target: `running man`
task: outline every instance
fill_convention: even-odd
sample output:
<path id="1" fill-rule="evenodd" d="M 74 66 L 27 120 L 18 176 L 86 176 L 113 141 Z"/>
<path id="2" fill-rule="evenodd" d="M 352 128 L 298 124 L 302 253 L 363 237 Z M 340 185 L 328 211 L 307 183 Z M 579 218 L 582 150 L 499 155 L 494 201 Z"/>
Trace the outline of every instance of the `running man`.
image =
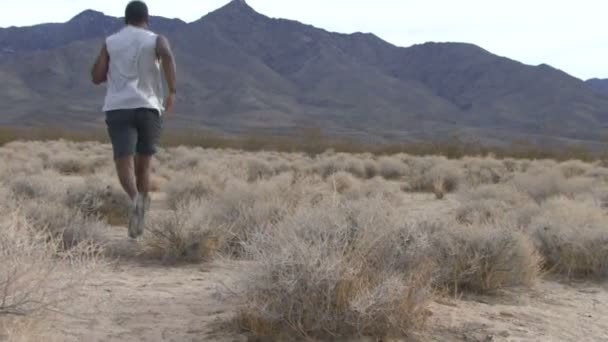
<path id="1" fill-rule="evenodd" d="M 150 164 L 160 138 L 162 127 L 162 111 L 171 112 L 175 103 L 176 89 L 176 69 L 174 57 L 167 39 L 148 30 L 149 14 L 146 4 L 140 1 L 131 1 L 126 8 L 125 15 L 126 27 L 117 33 L 107 38 L 92 69 L 92 82 L 97 85 L 107 82 L 107 92 L 103 109 L 106 114 L 106 121 L 112 144 L 117 173 L 122 186 L 132 201 L 129 222 L 129 237 L 135 238 L 143 234 L 145 222 L 145 212 L 149 206 L 149 194 Z M 168 94 L 163 104 L 161 66 L 167 83 Z"/>

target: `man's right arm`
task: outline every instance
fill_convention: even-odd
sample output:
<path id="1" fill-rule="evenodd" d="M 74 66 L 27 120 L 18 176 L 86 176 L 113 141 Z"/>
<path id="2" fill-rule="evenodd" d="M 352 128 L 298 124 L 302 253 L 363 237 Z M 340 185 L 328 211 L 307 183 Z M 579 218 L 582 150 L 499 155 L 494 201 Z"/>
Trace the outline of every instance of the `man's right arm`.
<path id="1" fill-rule="evenodd" d="M 156 52 L 160 60 L 161 60 L 163 69 L 169 92 L 165 103 L 166 111 L 171 111 L 173 108 L 175 100 L 175 96 L 177 91 L 176 78 L 176 65 L 174 56 L 170 46 L 169 42 L 166 37 L 159 35 L 157 39 Z"/>
<path id="2" fill-rule="evenodd" d="M 110 59 L 106 44 L 104 43 L 100 52 L 92 68 L 91 73 L 92 82 L 96 85 L 99 85 L 107 81 L 107 76 L 109 68 L 109 63 Z"/>

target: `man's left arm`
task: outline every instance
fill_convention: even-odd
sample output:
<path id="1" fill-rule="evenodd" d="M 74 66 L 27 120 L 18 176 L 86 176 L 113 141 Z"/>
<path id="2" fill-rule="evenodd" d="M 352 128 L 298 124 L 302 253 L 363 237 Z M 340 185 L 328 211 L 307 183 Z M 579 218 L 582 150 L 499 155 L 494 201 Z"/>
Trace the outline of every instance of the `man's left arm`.
<path id="1" fill-rule="evenodd" d="M 105 42 L 93 66 L 91 73 L 92 81 L 95 85 L 99 85 L 107 81 L 107 73 L 108 75 L 110 57 L 107 48 Z"/>

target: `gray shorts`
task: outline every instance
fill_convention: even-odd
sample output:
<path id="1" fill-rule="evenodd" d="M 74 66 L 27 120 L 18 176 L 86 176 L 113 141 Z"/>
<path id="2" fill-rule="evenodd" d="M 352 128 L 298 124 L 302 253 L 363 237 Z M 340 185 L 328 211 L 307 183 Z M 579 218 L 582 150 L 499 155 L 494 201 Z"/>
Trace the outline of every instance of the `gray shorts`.
<path id="1" fill-rule="evenodd" d="M 137 154 L 140 155 L 150 156 L 156 153 L 162 130 L 162 118 L 157 110 L 144 108 L 137 109 L 115 110 L 106 112 L 106 123 L 108 128 L 108 132 L 112 143 L 114 155 L 114 159 L 117 159 Z"/>

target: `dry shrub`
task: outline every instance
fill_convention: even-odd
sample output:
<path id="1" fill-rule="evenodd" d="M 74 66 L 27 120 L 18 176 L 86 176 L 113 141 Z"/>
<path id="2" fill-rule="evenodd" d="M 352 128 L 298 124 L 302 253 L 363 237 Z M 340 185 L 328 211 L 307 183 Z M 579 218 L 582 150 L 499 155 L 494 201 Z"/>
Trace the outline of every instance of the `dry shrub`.
<path id="1" fill-rule="evenodd" d="M 439 163 L 432 167 L 425 176 L 424 184 L 423 187 L 426 187 L 429 182 L 432 183 L 432 189 L 438 199 L 442 199 L 446 193 L 455 192 L 465 176 L 459 166 L 454 163 L 443 162 L 445 163 Z"/>
<path id="2" fill-rule="evenodd" d="M 170 170 L 181 171 L 192 170 L 197 168 L 203 159 L 196 149 L 192 148 L 194 149 L 183 147 L 178 147 L 173 149 L 163 150 L 158 153 L 156 157 L 162 164 L 166 164 Z"/>
<path id="3" fill-rule="evenodd" d="M 70 208 L 75 208 L 81 211 L 87 217 L 98 217 L 105 220 L 110 224 L 115 225 L 119 225 L 126 224 L 128 217 L 128 212 L 131 205 L 131 201 L 127 195 L 117 186 L 111 182 L 99 177 L 89 177 L 82 183 L 71 185 L 67 190 L 65 195 L 64 204 Z"/>
<path id="4" fill-rule="evenodd" d="M 397 179 L 405 175 L 407 171 L 406 166 L 402 161 L 395 157 L 380 157 L 378 161 L 378 169 L 379 173 L 383 178 L 388 179 Z"/>
<path id="5" fill-rule="evenodd" d="M 368 178 L 372 178 L 376 177 L 379 173 L 379 167 L 377 162 L 370 158 L 363 160 L 363 162 L 365 173 L 365 177 Z"/>
<path id="6" fill-rule="evenodd" d="M 540 269 L 541 260 L 529 238 L 514 227 L 505 222 L 496 221 L 491 224 L 480 225 L 452 226 L 446 223 L 437 223 L 425 229 L 432 232 L 431 243 L 439 268 L 437 276 L 437 284 L 453 291 L 456 295 L 461 291 L 470 291 L 480 293 L 493 292 L 507 287 L 518 286 L 531 286 L 538 277 Z"/>
<path id="7" fill-rule="evenodd" d="M 48 167 L 59 172 L 60 173 L 66 175 L 82 175 L 92 173 L 94 166 L 91 164 L 89 164 L 89 160 L 82 156 L 75 155 L 63 153 L 56 156 L 51 156 L 47 163 L 48 163 Z"/>
<path id="8" fill-rule="evenodd" d="M 360 186 L 359 182 L 352 174 L 342 171 L 340 171 L 333 175 L 328 180 L 333 191 L 342 194 L 353 191 L 356 191 Z"/>
<path id="9" fill-rule="evenodd" d="M 511 181 L 514 186 L 521 191 L 526 193 L 532 197 L 538 204 L 551 197 L 562 195 L 572 197 L 582 193 L 589 192 L 593 189 L 594 185 L 593 179 L 581 177 L 575 177 L 567 179 L 557 170 L 552 170 L 546 169 L 542 172 L 528 173 L 524 174 L 522 173 L 516 174 Z"/>
<path id="10" fill-rule="evenodd" d="M 583 162 L 579 160 L 571 160 L 564 162 L 560 163 L 558 167 L 561 172 L 564 176 L 564 177 L 569 178 L 581 176 L 588 172 L 591 168 L 591 165 Z"/>
<path id="11" fill-rule="evenodd" d="M 199 201 L 194 201 L 189 203 L 184 203 L 174 211 L 153 216 L 147 228 L 148 233 L 144 235 L 143 243 L 143 255 L 159 259 L 166 263 L 188 262 L 195 263 L 210 260 L 216 253 L 221 246 L 226 233 L 222 228 L 213 225 L 209 216 L 205 209 L 204 204 Z"/>
<path id="12" fill-rule="evenodd" d="M 19 176 L 9 181 L 8 186 L 13 194 L 16 198 L 25 200 L 46 199 L 56 199 L 60 192 L 59 188 L 56 181 L 58 175 L 51 172 L 43 172 L 41 175 Z"/>
<path id="13" fill-rule="evenodd" d="M 507 167 L 501 161 L 490 158 L 464 158 L 462 162 L 465 174 L 466 182 L 473 187 L 485 184 L 496 184 L 505 178 L 508 173 Z"/>
<path id="14" fill-rule="evenodd" d="M 459 194 L 460 205 L 456 211 L 456 219 L 459 223 L 468 224 L 481 224 L 490 223 L 497 220 L 506 219 L 520 227 L 526 227 L 530 224 L 532 217 L 538 213 L 539 209 L 538 205 L 532 201 L 530 197 L 513 186 L 504 184 L 498 184 L 496 185 L 485 185 L 469 190 L 464 191 Z"/>
<path id="15" fill-rule="evenodd" d="M 243 181 L 234 180 L 227 183 L 225 189 L 204 204 L 208 209 L 214 226 L 228 227 L 229 236 L 222 249 L 225 254 L 239 256 L 242 250 L 242 243 L 248 240 L 249 236 L 255 232 L 265 230 L 282 220 L 285 216 L 292 212 L 307 191 L 300 183 L 294 182 L 294 174 L 285 173 L 270 179 L 254 183 L 247 183 Z"/>
<path id="16" fill-rule="evenodd" d="M 277 173 L 273 168 L 271 164 L 263 160 L 261 160 L 256 158 L 252 158 L 247 161 L 248 177 L 248 182 L 253 182 L 261 179 L 265 179 L 269 178 L 273 176 Z"/>
<path id="17" fill-rule="evenodd" d="M 541 213 L 532 222 L 530 232 L 536 240 L 539 249 L 545 259 L 547 269 L 555 273 L 562 274 L 569 278 L 578 277 L 585 277 L 602 278 L 608 276 L 608 232 L 606 228 L 608 224 L 608 218 L 603 210 L 591 202 L 585 202 L 561 197 L 549 200 L 541 206 Z"/>
<path id="18" fill-rule="evenodd" d="M 590 178 L 591 178 L 604 183 L 608 183 L 608 168 L 596 166 L 587 170 L 584 176 Z"/>
<path id="19" fill-rule="evenodd" d="M 404 158 L 408 166 L 407 181 L 408 186 L 403 189 L 409 191 L 434 192 L 438 198 L 442 198 L 447 193 L 455 191 L 463 180 L 464 176 L 462 169 L 457 163 L 442 157 L 412 157 L 406 156 Z"/>
<path id="20" fill-rule="evenodd" d="M 166 179 L 162 177 L 153 174 L 150 176 L 149 191 L 152 192 L 159 192 L 163 189 L 164 189 L 167 183 L 168 183 Z"/>
<path id="21" fill-rule="evenodd" d="M 380 177 L 375 177 L 369 180 L 362 181 L 359 183 L 354 183 L 352 187 L 343 193 L 344 197 L 349 200 L 355 200 L 375 198 L 379 198 L 384 199 L 385 203 L 395 207 L 403 204 L 402 190 L 401 185 L 403 184 L 390 181 L 387 181 Z"/>
<path id="22" fill-rule="evenodd" d="M 53 202 L 28 201 L 20 203 L 23 214 L 32 228 L 51 235 L 55 239 L 62 242 L 62 248 L 67 249 L 72 248 L 81 243 L 88 243 L 91 241 L 99 241 L 99 232 L 103 230 L 106 226 L 94 217 L 86 217 L 80 210 L 73 208 L 69 208 L 61 203 Z"/>
<path id="23" fill-rule="evenodd" d="M 281 340 L 292 340 L 298 337 L 328 339 L 372 336 L 377 338 L 406 336 L 411 330 L 421 326 L 426 316 L 426 304 L 430 295 L 430 272 L 413 262 L 403 258 L 404 253 L 388 253 L 386 249 L 393 246 L 396 217 L 390 217 L 392 213 L 382 209 L 383 201 L 338 202 L 325 201 L 316 206 L 300 206 L 292 216 L 279 223 L 275 230 L 255 234 L 247 244 L 247 253 L 255 261 L 247 270 L 243 282 L 242 296 L 244 303 L 238 315 L 238 322 L 242 328 L 257 337 Z M 408 272 L 394 270 L 394 265 L 399 265 Z M 385 259 L 401 255 L 399 259 Z"/>
<path id="24" fill-rule="evenodd" d="M 368 173 L 366 166 L 361 159 L 352 157 L 348 157 L 345 161 L 345 171 L 359 178 L 370 178 L 376 175 L 374 174 L 370 175 L 373 171 Z"/>
<path id="25" fill-rule="evenodd" d="M 509 173 L 513 173 L 517 171 L 521 171 L 521 167 L 519 161 L 512 158 L 506 158 L 502 161 L 505 168 Z"/>
<path id="26" fill-rule="evenodd" d="M 167 197 L 167 204 L 172 209 L 176 209 L 182 204 L 211 197 L 221 190 L 221 185 L 218 181 L 214 181 L 211 177 L 203 175 L 193 175 L 184 175 L 168 183 L 165 190 Z"/>
<path id="27" fill-rule="evenodd" d="M 44 232 L 33 228 L 17 210 L 10 210 L 4 209 L 0 221 L 0 257 L 2 261 L 0 265 L 0 315 L 28 315 L 44 309 L 55 307 L 69 299 L 72 290 L 83 282 L 86 276 L 94 266 L 98 266 L 96 260 L 99 254 L 99 248 L 91 244 L 82 244 L 77 248 L 68 252 L 61 250 L 60 243 Z"/>
<path id="28" fill-rule="evenodd" d="M 315 160 L 313 165 L 311 169 L 314 174 L 320 175 L 324 178 L 330 176 L 335 173 L 344 169 L 343 165 L 339 159 L 335 157 L 324 157 L 320 156 Z"/>
<path id="29" fill-rule="evenodd" d="M 0 180 L 7 182 L 9 182 L 17 176 L 40 175 L 44 170 L 44 166 L 41 159 L 33 158 L 31 157 L 32 151 L 25 154 L 13 153 L 7 152 L 2 155 L 0 161 Z"/>

